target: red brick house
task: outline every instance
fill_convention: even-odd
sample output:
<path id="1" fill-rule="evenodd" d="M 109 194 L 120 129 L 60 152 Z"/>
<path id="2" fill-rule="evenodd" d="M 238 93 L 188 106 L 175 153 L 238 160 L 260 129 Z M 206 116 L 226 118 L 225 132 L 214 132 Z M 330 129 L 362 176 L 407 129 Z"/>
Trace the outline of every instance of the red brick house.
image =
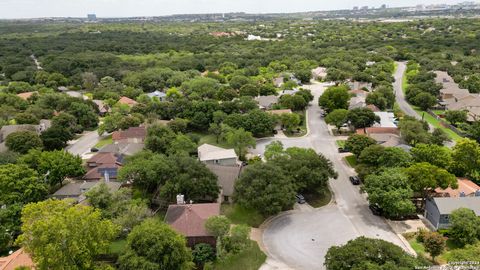
<path id="1" fill-rule="evenodd" d="M 131 127 L 126 130 L 122 130 L 113 132 L 112 135 L 112 140 L 115 142 L 136 143 L 142 143 L 145 139 L 147 132 L 146 128 L 144 127 Z"/>

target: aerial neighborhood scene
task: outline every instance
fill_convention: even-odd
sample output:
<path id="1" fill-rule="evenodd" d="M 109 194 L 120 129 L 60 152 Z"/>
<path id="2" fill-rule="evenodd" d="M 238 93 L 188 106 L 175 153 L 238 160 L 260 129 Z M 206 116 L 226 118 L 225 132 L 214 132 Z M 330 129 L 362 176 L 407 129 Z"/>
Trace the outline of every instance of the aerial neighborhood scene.
<path id="1" fill-rule="evenodd" d="M 94 0 L 0 0 L 0 270 L 363 270 L 480 269 L 480 2 L 459 2 L 455 0 L 350 1 L 220 0 Z"/>

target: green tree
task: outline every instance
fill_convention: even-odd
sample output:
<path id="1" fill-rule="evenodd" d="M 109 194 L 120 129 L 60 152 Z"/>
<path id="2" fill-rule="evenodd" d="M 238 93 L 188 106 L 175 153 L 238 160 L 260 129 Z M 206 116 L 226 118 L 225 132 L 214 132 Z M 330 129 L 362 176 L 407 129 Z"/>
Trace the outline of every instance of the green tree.
<path id="1" fill-rule="evenodd" d="M 19 113 L 15 115 L 15 118 L 16 124 L 39 124 L 39 119 L 34 115 L 30 113 Z"/>
<path id="2" fill-rule="evenodd" d="M 431 94 L 426 92 L 423 92 L 418 94 L 413 98 L 414 104 L 418 106 L 424 111 L 428 110 L 436 104 L 437 104 L 437 98 Z"/>
<path id="3" fill-rule="evenodd" d="M 426 235 L 423 242 L 425 247 L 425 250 L 429 253 L 433 260 L 438 256 L 442 254 L 445 249 L 446 245 L 446 241 L 444 237 L 438 233 L 436 232 L 432 232 L 427 234 Z"/>
<path id="4" fill-rule="evenodd" d="M 282 124 L 285 129 L 286 127 L 287 132 L 293 132 L 294 129 L 300 124 L 301 120 L 300 116 L 298 114 L 294 113 L 285 113 L 280 115 L 280 121 Z"/>
<path id="5" fill-rule="evenodd" d="M 245 158 L 246 151 L 247 147 L 254 147 L 256 146 L 256 142 L 252 135 L 252 133 L 244 130 L 243 128 L 239 128 L 241 129 L 236 129 L 230 130 L 230 132 L 226 135 L 227 141 L 229 144 L 233 146 L 237 154 L 241 160 L 244 160 Z"/>
<path id="6" fill-rule="evenodd" d="M 347 122 L 348 110 L 344 109 L 336 109 L 331 112 L 325 117 L 325 121 L 327 124 L 334 125 L 340 133 L 340 128 Z"/>
<path id="7" fill-rule="evenodd" d="M 465 123 L 467 120 L 467 111 L 460 111 L 452 110 L 448 110 L 447 112 L 446 110 L 445 116 L 446 120 L 452 124 L 452 125 L 456 125 L 460 123 Z"/>
<path id="8" fill-rule="evenodd" d="M 462 246 L 475 243 L 480 237 L 480 219 L 471 209 L 465 208 L 460 208 L 454 211 L 449 215 L 450 225 L 449 232 L 452 239 L 457 243 Z"/>
<path id="9" fill-rule="evenodd" d="M 41 148 L 43 147 L 42 141 L 36 132 L 30 131 L 18 131 L 12 133 L 8 135 L 6 139 L 5 144 L 10 150 L 23 154 L 27 153 L 30 149 Z"/>
<path id="10" fill-rule="evenodd" d="M 389 242 L 379 239 L 375 239 L 367 238 L 362 236 L 348 242 L 342 246 L 334 246 L 329 249 L 325 257 L 325 265 L 327 270 L 376 269 L 385 269 L 408 270 L 413 269 L 417 266 L 423 266 L 414 257 L 409 255 L 399 247 Z"/>
<path id="11" fill-rule="evenodd" d="M 182 134 L 178 134 L 173 141 L 171 141 L 169 148 L 166 152 L 170 155 L 189 155 L 196 152 L 197 148 L 197 144 L 192 141 L 188 136 Z"/>
<path id="12" fill-rule="evenodd" d="M 432 133 L 430 137 L 431 137 L 431 143 L 434 144 L 438 145 L 443 146 L 445 142 L 450 141 L 451 141 L 447 133 L 440 128 L 435 128 Z"/>
<path id="13" fill-rule="evenodd" d="M 152 126 L 148 127 L 147 131 L 147 135 L 145 141 L 145 147 L 150 150 L 154 152 L 161 153 L 167 153 L 170 147 L 171 142 L 176 138 L 176 134 L 168 127 L 157 124 Z"/>
<path id="14" fill-rule="evenodd" d="M 19 159 L 19 163 L 25 164 L 39 172 L 45 179 L 49 183 L 51 187 L 57 187 L 63 184 L 64 179 L 67 177 L 75 177 L 83 175 L 85 171 L 82 165 L 82 160 L 79 156 L 75 156 L 63 150 L 59 150 L 48 152 L 43 152 L 35 149 L 31 150 L 25 155 Z"/>
<path id="15" fill-rule="evenodd" d="M 478 177 L 479 173 L 480 163 L 480 148 L 479 144 L 475 141 L 470 139 L 462 139 L 457 141 L 455 145 L 452 149 L 452 159 L 453 161 L 451 165 L 452 170 L 456 175 L 461 176 L 469 176 L 474 178 Z"/>
<path id="16" fill-rule="evenodd" d="M 358 134 L 353 134 L 355 135 L 350 136 L 345 143 L 345 148 L 347 149 L 358 157 L 362 152 L 364 149 L 372 145 L 376 145 L 376 141 L 370 137 Z"/>
<path id="17" fill-rule="evenodd" d="M 239 252 L 245 249 L 250 243 L 250 232 L 251 230 L 249 226 L 242 224 L 238 225 L 236 225 L 231 228 L 230 235 L 224 240 L 224 244 L 225 248 L 229 253 L 233 253 L 234 254 Z"/>
<path id="18" fill-rule="evenodd" d="M 209 218 L 208 218 L 206 222 L 205 223 L 205 227 L 208 232 L 212 235 L 218 238 L 224 237 L 228 234 L 230 230 L 230 226 L 231 222 L 230 221 L 227 217 L 223 216 L 213 216 Z"/>
<path id="19" fill-rule="evenodd" d="M 336 109 L 348 109 L 348 103 L 350 99 L 350 96 L 348 92 L 348 86 L 344 85 L 334 86 L 327 88 L 319 99 L 319 106 L 323 107 L 326 111 L 330 113 Z"/>
<path id="20" fill-rule="evenodd" d="M 167 225 L 155 219 L 149 219 L 134 228 L 127 238 L 127 247 L 125 253 L 120 256 L 118 261 L 120 270 L 124 270 L 137 269 L 141 270 L 154 269 L 164 269 L 181 270 L 193 268 L 192 255 L 187 247 L 185 238 L 177 233 Z"/>
<path id="21" fill-rule="evenodd" d="M 404 117 L 400 122 L 398 127 L 399 127 L 402 139 L 407 143 L 414 146 L 418 143 L 424 143 L 428 144 L 431 140 L 431 136 L 428 132 L 429 128 L 426 122 L 419 121 L 412 117 Z"/>
<path id="22" fill-rule="evenodd" d="M 410 151 L 415 162 L 427 162 L 438 167 L 443 168 L 449 168 L 451 163 L 452 163 L 451 150 L 446 147 L 433 144 L 423 144 L 421 143 L 416 145 Z"/>
<path id="23" fill-rule="evenodd" d="M 256 163 L 248 167 L 247 167 L 235 184 L 235 189 L 234 200 L 241 205 L 246 207 L 255 209 L 262 214 L 266 216 L 274 215 L 280 212 L 280 211 L 290 209 L 295 202 L 295 186 L 289 178 L 283 174 L 285 172 L 276 166 L 270 164 Z"/>
<path id="24" fill-rule="evenodd" d="M 265 150 L 264 155 L 266 160 L 269 161 L 270 161 L 276 158 L 285 154 L 283 145 L 281 141 L 273 141 L 265 147 Z"/>
<path id="25" fill-rule="evenodd" d="M 413 190 L 410 188 L 407 176 L 398 168 L 387 169 L 378 175 L 371 175 L 366 178 L 363 189 L 368 193 L 368 199 L 371 204 L 377 204 L 389 217 L 398 217 L 414 213 L 415 207 L 410 199 L 413 195 Z"/>
<path id="26" fill-rule="evenodd" d="M 72 133 L 69 130 L 59 126 L 52 126 L 41 134 L 40 137 L 44 146 L 45 150 L 50 151 L 55 150 L 59 150 L 66 147 L 68 141 L 73 139 L 74 137 Z"/>
<path id="27" fill-rule="evenodd" d="M 356 108 L 349 111 L 347 115 L 347 120 L 356 128 L 364 128 L 372 126 L 375 122 L 379 122 L 380 120 L 378 116 L 376 116 L 372 110 L 368 108 Z"/>
<path id="28" fill-rule="evenodd" d="M 23 234 L 17 239 L 17 243 L 21 244 L 32 257 L 38 269 L 92 269 L 94 265 L 94 261 L 97 255 L 107 252 L 110 242 L 116 236 L 118 228 L 108 220 L 102 220 L 99 211 L 88 206 L 78 205 L 71 206 L 71 202 L 55 200 L 49 200 L 26 205 L 22 211 L 22 228 Z"/>
<path id="29" fill-rule="evenodd" d="M 21 204 L 38 201 L 44 199 L 48 193 L 48 188 L 39 176 L 37 172 L 24 165 L 10 164 L 5 165 L 0 165 L 0 205 L 9 205 L 18 203 Z"/>
<path id="30" fill-rule="evenodd" d="M 193 260 L 196 265 L 202 267 L 206 262 L 210 262 L 214 260 L 215 260 L 215 252 L 213 248 L 208 244 L 204 243 L 200 243 L 200 244 L 195 245 L 193 251 L 192 250 Z"/>

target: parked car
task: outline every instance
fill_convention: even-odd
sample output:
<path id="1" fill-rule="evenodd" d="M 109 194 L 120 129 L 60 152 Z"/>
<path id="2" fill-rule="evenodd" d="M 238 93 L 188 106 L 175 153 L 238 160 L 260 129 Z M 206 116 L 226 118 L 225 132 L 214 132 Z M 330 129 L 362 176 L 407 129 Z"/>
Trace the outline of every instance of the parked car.
<path id="1" fill-rule="evenodd" d="M 350 176 L 349 178 L 350 182 L 354 185 L 360 185 L 361 183 L 360 178 L 357 176 Z"/>
<path id="2" fill-rule="evenodd" d="M 350 152 L 346 149 L 342 147 L 339 147 L 338 150 L 339 153 L 347 153 Z"/>
<path id="3" fill-rule="evenodd" d="M 378 216 L 382 216 L 383 214 L 383 210 L 376 204 L 370 204 L 369 207 L 373 214 Z"/>
<path id="4" fill-rule="evenodd" d="M 99 149 L 94 147 L 89 150 L 93 153 L 94 152 L 98 152 L 99 150 Z"/>
<path id="5" fill-rule="evenodd" d="M 299 194 L 298 194 L 294 197 L 296 197 L 296 202 L 300 204 L 302 204 L 306 203 L 306 201 L 303 195 Z"/>

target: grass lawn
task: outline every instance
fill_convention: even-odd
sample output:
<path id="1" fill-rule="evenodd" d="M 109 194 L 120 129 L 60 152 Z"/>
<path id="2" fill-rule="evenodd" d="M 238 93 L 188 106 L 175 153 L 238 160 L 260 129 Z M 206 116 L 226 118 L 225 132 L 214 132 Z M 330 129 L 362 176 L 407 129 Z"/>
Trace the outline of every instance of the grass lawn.
<path id="1" fill-rule="evenodd" d="M 300 130 L 299 132 L 292 133 L 284 132 L 284 134 L 288 137 L 299 137 L 304 136 L 307 132 L 307 125 L 306 116 L 306 112 L 304 111 L 298 112 L 294 112 L 299 115 L 301 119 L 301 124 L 297 127 L 301 129 Z"/>
<path id="2" fill-rule="evenodd" d="M 427 259 L 428 260 L 432 261 L 432 260 L 428 252 L 425 251 L 425 248 L 423 243 L 417 241 L 416 236 L 415 234 L 411 235 L 404 235 L 407 239 L 410 245 L 415 251 L 418 255 L 423 257 Z M 450 252 L 455 249 L 459 249 L 460 247 L 453 242 L 452 240 L 448 239 L 446 242 L 446 248 L 444 252 L 442 254 L 435 258 L 435 262 L 439 264 L 444 264 L 450 261 L 449 256 L 450 256 Z"/>
<path id="3" fill-rule="evenodd" d="M 344 148 L 346 141 L 347 140 L 336 140 L 336 145 L 341 148 Z"/>
<path id="4" fill-rule="evenodd" d="M 221 213 L 227 217 L 235 224 L 246 224 L 252 227 L 258 228 L 262 224 L 265 219 L 261 214 L 256 211 L 252 209 L 247 209 L 241 206 L 234 204 L 221 204 Z"/>
<path id="5" fill-rule="evenodd" d="M 100 148 L 106 145 L 111 144 L 113 143 L 112 136 L 113 135 L 108 135 L 108 136 L 100 140 L 95 146 L 95 148 Z"/>
<path id="6" fill-rule="evenodd" d="M 261 265 L 266 261 L 266 255 L 261 251 L 256 242 L 251 241 L 251 245 L 247 248 L 241 252 L 232 256 L 228 256 L 222 260 L 218 261 L 213 264 L 213 269 L 218 270 L 255 270 L 259 269 Z"/>
<path id="7" fill-rule="evenodd" d="M 425 121 L 426 121 L 434 127 L 439 128 L 445 132 L 453 141 L 456 141 L 463 138 L 448 128 L 443 126 L 440 121 L 435 118 L 426 112 L 421 110 L 417 107 L 416 106 L 412 106 L 417 113 L 421 116 L 423 115 Z"/>
<path id="8" fill-rule="evenodd" d="M 348 163 L 351 168 L 352 166 L 352 168 L 356 166 L 357 162 L 355 155 L 349 155 L 351 156 L 346 156 L 345 159 L 347 163 Z"/>
<path id="9" fill-rule="evenodd" d="M 123 253 L 126 247 L 127 243 L 128 242 L 124 239 L 120 239 L 111 243 L 109 249 L 109 253 L 112 254 L 116 254 L 118 255 Z"/>
<path id="10" fill-rule="evenodd" d="M 331 199 L 331 193 L 329 189 L 328 188 L 326 189 L 322 188 L 317 190 L 316 191 L 315 193 L 307 194 L 303 194 L 306 200 L 311 206 L 316 208 L 321 207 L 329 203 Z"/>
<path id="11" fill-rule="evenodd" d="M 194 132 L 190 133 L 200 137 L 198 145 L 201 145 L 205 143 L 209 144 L 214 145 L 225 148 L 229 148 L 230 147 L 227 142 L 219 140 L 219 141 L 217 144 L 216 138 L 213 134 L 196 132 Z"/>

